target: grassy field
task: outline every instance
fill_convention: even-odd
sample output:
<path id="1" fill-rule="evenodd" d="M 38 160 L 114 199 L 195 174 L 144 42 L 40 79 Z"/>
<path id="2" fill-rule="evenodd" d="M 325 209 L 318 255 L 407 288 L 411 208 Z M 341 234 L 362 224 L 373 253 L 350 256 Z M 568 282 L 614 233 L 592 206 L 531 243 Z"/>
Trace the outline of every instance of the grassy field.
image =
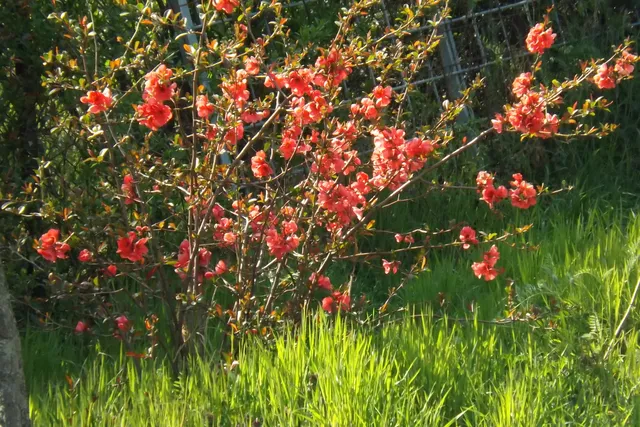
<path id="1" fill-rule="evenodd" d="M 640 312 L 633 308 L 617 339 L 613 336 L 627 309 L 639 275 L 640 221 L 629 210 L 589 208 L 580 215 L 567 215 L 561 198 L 558 209 L 537 209 L 527 219 L 536 225 L 526 238 L 540 245 L 539 251 L 504 251 L 504 264 L 515 284 L 514 307 L 522 311 L 539 310 L 544 320 L 503 325 L 490 322 L 503 316 L 507 297 L 504 280 L 487 284 L 471 276 L 468 262 L 446 252 L 432 260 L 432 271 L 410 283 L 402 297 L 415 304 L 397 322 L 374 330 L 312 312 L 298 331 L 277 338 L 274 349 L 258 343 L 246 343 L 236 350 L 237 367 L 224 366 L 218 358 L 191 361 L 188 375 L 174 381 L 167 366 L 158 360 L 143 360 L 142 376 L 138 377 L 130 360 L 89 343 L 83 348 L 77 337 L 30 331 L 24 339 L 25 367 L 31 393 L 31 412 L 35 425 L 201 426 L 206 425 L 329 425 L 333 426 L 444 425 L 529 426 L 552 425 L 640 425 Z M 445 310 L 437 303 L 440 291 L 446 296 Z M 476 305 L 472 313 L 467 306 L 471 301 Z"/>

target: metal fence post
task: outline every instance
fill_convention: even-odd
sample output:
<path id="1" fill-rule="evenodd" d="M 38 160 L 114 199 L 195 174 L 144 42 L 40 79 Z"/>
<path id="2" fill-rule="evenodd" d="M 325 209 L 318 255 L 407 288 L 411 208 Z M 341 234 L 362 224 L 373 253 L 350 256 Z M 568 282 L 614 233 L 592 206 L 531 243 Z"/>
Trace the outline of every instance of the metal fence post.
<path id="1" fill-rule="evenodd" d="M 453 100 L 458 98 L 466 86 L 464 80 L 462 70 L 449 20 L 447 19 L 442 24 L 439 29 L 441 37 L 439 48 L 443 71 L 448 97 Z M 460 114 L 458 120 L 466 123 L 472 116 L 472 111 L 466 106 L 464 111 Z"/>

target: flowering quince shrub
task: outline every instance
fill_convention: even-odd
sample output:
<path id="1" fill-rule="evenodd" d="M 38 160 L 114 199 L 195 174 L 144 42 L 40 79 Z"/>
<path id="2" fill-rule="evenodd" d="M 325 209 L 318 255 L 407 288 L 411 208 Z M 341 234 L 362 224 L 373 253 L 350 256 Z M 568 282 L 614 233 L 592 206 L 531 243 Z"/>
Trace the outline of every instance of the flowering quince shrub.
<path id="1" fill-rule="evenodd" d="M 61 14 L 51 17 L 76 33 L 79 45 L 77 62 L 86 65 L 69 70 L 52 60 L 46 82 L 50 87 L 77 95 L 77 111 L 60 118 L 60 128 L 79 136 L 86 144 L 78 152 L 91 170 L 91 192 L 78 183 L 62 212 L 44 204 L 41 215 L 52 227 L 33 244 L 44 262 L 65 266 L 51 271 L 50 280 L 71 295 L 83 282 L 98 291 L 128 295 L 119 305 L 98 298 L 93 318 L 79 319 L 74 329 L 77 334 L 93 333 L 100 321 L 109 324 L 114 336 L 130 344 L 145 335 L 153 339 L 147 357 L 158 344 L 177 351 L 193 346 L 213 320 L 230 333 L 270 335 L 272 329 L 286 319 L 298 319 L 304 308 L 319 308 L 331 314 L 359 312 L 367 298 L 356 294 L 350 283 L 333 283 L 327 272 L 337 262 L 365 262 L 398 280 L 378 314 L 388 316 L 390 300 L 407 281 L 425 269 L 427 251 L 448 246 L 472 253 L 468 271 L 482 281 L 495 281 L 509 266 L 500 266 L 500 251 L 512 245 L 508 242 L 526 229 L 493 233 L 476 231 L 473 224 L 460 223 L 445 229 L 377 230 L 374 217 L 402 199 L 402 195 L 427 177 L 437 177 L 442 166 L 489 138 L 508 131 L 529 138 L 603 137 L 613 129 L 613 125 L 589 126 L 584 120 L 610 104 L 600 95 L 566 106 L 564 99 L 577 87 L 591 86 L 597 95 L 631 77 L 638 59 L 626 43 L 614 49 L 610 58 L 584 62 L 573 77 L 544 83 L 537 78 L 556 36 L 547 19 L 530 30 L 525 45 L 534 58 L 532 68 L 513 79 L 511 98 L 484 130 L 469 138 L 457 135 L 454 123 L 482 82 L 478 79 L 457 99 L 446 102 L 440 115 L 429 128 L 409 129 L 403 120 L 411 84 L 394 91 L 401 81 L 411 82 L 439 44 L 437 25 L 448 15 L 445 1 L 425 0 L 402 12 L 393 27 L 359 32 L 355 21 L 379 6 L 375 0 L 357 0 L 337 18 L 337 32 L 331 44 L 318 49 L 292 45 L 279 2 L 262 3 L 258 9 L 238 0 L 206 0 L 197 6 L 204 27 L 188 45 L 183 20 L 172 12 L 161 16 L 149 7 L 139 10 L 138 26 L 151 26 L 159 32 L 173 30 L 180 45 L 136 32 L 119 38 L 123 54 L 117 58 L 101 58 L 94 27 Z M 528 209 L 550 190 L 530 182 L 518 172 L 503 182 L 490 171 L 478 171 L 475 185 L 457 186 L 491 210 Z M 358 241 L 376 233 L 389 235 L 394 251 L 360 252 Z M 362 72 L 374 74 L 377 84 L 358 94 L 346 94 L 350 79 Z M 409 38 L 424 16 L 431 17 L 432 32 L 423 38 Z M 230 16 L 233 32 L 214 39 L 212 28 Z M 170 326 L 168 336 L 156 332 L 158 318 Z M 39 177 L 42 195 L 55 177 Z M 257 23 L 268 15 L 268 33 Z M 152 309 L 151 299 L 160 299 L 162 310 Z M 179 47 L 187 62 L 175 62 Z"/>

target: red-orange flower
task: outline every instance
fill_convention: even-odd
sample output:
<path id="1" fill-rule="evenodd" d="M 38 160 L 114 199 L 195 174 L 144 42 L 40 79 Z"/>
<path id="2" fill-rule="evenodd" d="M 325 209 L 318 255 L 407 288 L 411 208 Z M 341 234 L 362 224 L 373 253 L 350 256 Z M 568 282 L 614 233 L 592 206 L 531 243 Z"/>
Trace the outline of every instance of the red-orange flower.
<path id="1" fill-rule="evenodd" d="M 120 255 L 122 259 L 127 259 L 133 262 L 144 262 L 144 257 L 147 253 L 148 249 L 146 246 L 148 239 L 146 238 L 137 239 L 137 235 L 134 231 L 129 232 L 127 237 L 120 238 L 117 243 L 118 249 L 116 253 Z"/>
<path id="2" fill-rule="evenodd" d="M 621 76 L 627 76 L 631 74 L 634 70 L 634 65 L 622 59 L 618 59 L 614 67 L 614 71 L 618 73 Z"/>
<path id="3" fill-rule="evenodd" d="M 365 118 L 369 120 L 375 120 L 378 116 L 378 112 L 375 105 L 374 101 L 366 97 L 361 100 L 361 105 L 359 111 Z"/>
<path id="4" fill-rule="evenodd" d="M 556 37 L 551 28 L 545 29 L 544 24 L 538 23 L 531 29 L 527 36 L 526 41 L 527 48 L 531 53 L 535 53 L 542 54 L 546 50 L 552 46 Z"/>
<path id="5" fill-rule="evenodd" d="M 521 174 L 518 173 L 513 175 L 514 181 L 509 182 L 513 188 L 510 191 L 510 197 L 512 205 L 521 209 L 527 209 L 536 204 L 536 198 L 537 192 L 533 185 L 523 180 Z"/>
<path id="6" fill-rule="evenodd" d="M 266 154 L 263 150 L 260 150 L 256 155 L 252 157 L 251 162 L 251 168 L 253 173 L 255 177 L 260 178 L 266 177 L 272 175 L 273 171 L 271 167 L 267 161 Z"/>
<path id="7" fill-rule="evenodd" d="M 136 193 L 135 194 L 134 181 L 132 175 L 128 174 L 123 177 L 123 184 L 121 185 L 121 189 L 126 196 L 125 200 L 125 204 L 129 205 L 135 203 Z"/>
<path id="8" fill-rule="evenodd" d="M 181 242 L 177 258 L 177 262 L 175 264 L 177 274 L 184 280 L 186 277 L 187 269 L 191 256 L 191 248 L 188 240 L 186 239 Z M 206 271 L 212 255 L 210 251 L 205 248 L 199 248 L 198 255 L 196 258 L 194 267 L 196 270 L 198 282 L 202 282 L 203 277 L 209 278 L 213 277 L 213 273 Z"/>
<path id="9" fill-rule="evenodd" d="M 495 266 L 495 265 L 500 258 L 500 254 L 497 247 L 493 244 L 489 251 L 485 252 L 483 255 L 483 261 L 492 267 Z"/>
<path id="10" fill-rule="evenodd" d="M 171 83 L 171 78 L 173 75 L 173 71 L 162 64 L 154 71 L 149 72 L 145 77 L 145 86 L 143 94 L 143 99 L 146 101 L 154 100 L 158 103 L 162 103 L 163 101 L 167 101 L 173 97 L 177 84 L 175 83 Z"/>
<path id="11" fill-rule="evenodd" d="M 170 107 L 159 102 L 152 98 L 145 103 L 137 106 L 138 122 L 154 131 L 156 131 L 167 123 L 172 117 L 172 112 Z"/>
<path id="12" fill-rule="evenodd" d="M 222 260 L 219 260 L 214 269 L 215 274 L 217 275 L 221 275 L 227 272 L 228 270 L 226 263 Z"/>
<path id="13" fill-rule="evenodd" d="M 215 109 L 214 104 L 210 103 L 207 95 L 201 95 L 197 97 L 196 102 L 197 113 L 198 117 L 203 118 L 207 118 L 213 113 Z"/>
<path id="14" fill-rule="evenodd" d="M 496 114 L 495 118 L 491 120 L 493 129 L 500 135 L 503 131 L 503 125 L 505 121 L 504 117 L 500 114 L 498 114 L 500 113 Z"/>
<path id="15" fill-rule="evenodd" d="M 334 301 L 332 297 L 324 297 L 322 301 L 322 307 L 326 312 L 331 313 L 335 310 L 334 305 Z"/>
<path id="16" fill-rule="evenodd" d="M 315 273 L 312 273 L 310 277 L 310 281 L 313 285 L 317 285 L 319 287 L 317 288 L 326 289 L 324 290 L 332 291 L 332 285 L 330 280 L 328 277 L 314 272 Z"/>
<path id="17" fill-rule="evenodd" d="M 485 281 L 489 281 L 493 280 L 498 276 L 499 272 L 495 267 L 495 265 L 500 258 L 500 254 L 496 246 L 493 245 L 490 250 L 484 253 L 482 262 L 476 262 L 472 264 L 472 269 L 477 278 L 484 278 Z"/>
<path id="18" fill-rule="evenodd" d="M 384 87 L 382 86 L 376 86 L 373 91 L 373 96 L 375 100 L 376 107 L 385 107 L 390 104 L 393 91 L 391 86 Z"/>
<path id="19" fill-rule="evenodd" d="M 244 135 L 244 126 L 241 122 L 238 125 L 231 129 L 227 131 L 223 138 L 227 143 L 231 145 L 235 145 L 238 141 L 242 139 Z"/>
<path id="20" fill-rule="evenodd" d="M 324 298 L 322 301 L 322 309 L 329 313 L 332 313 L 338 310 L 349 311 L 351 303 L 350 297 L 348 294 L 337 291 L 329 297 Z"/>
<path id="21" fill-rule="evenodd" d="M 286 76 L 282 74 L 275 74 L 270 71 L 268 71 L 264 84 L 268 88 L 274 88 L 280 90 L 287 86 L 288 80 Z"/>
<path id="22" fill-rule="evenodd" d="M 241 120 L 246 123 L 255 123 L 260 121 L 269 116 L 269 110 L 258 111 L 252 110 L 246 109 L 248 110 L 243 111 L 241 115 Z"/>
<path id="23" fill-rule="evenodd" d="M 174 266 L 177 268 L 182 268 L 187 267 L 189 261 L 190 255 L 190 246 L 188 240 L 184 239 L 181 243 L 179 249 L 178 255 L 178 259 Z"/>
<path id="24" fill-rule="evenodd" d="M 93 255 L 88 249 L 84 249 L 79 253 L 78 258 L 78 260 L 81 262 L 89 262 L 93 260 Z"/>
<path id="25" fill-rule="evenodd" d="M 472 269 L 476 277 L 480 279 L 482 278 L 486 281 L 490 281 L 495 279 L 498 275 L 498 271 L 494 268 L 483 262 L 476 262 L 472 264 Z"/>
<path id="26" fill-rule="evenodd" d="M 245 67 L 245 71 L 250 75 L 255 75 L 259 73 L 260 67 L 260 63 L 259 61 L 256 57 L 253 56 L 246 58 L 244 62 Z"/>
<path id="27" fill-rule="evenodd" d="M 51 229 L 40 237 L 40 244 L 36 251 L 48 261 L 54 263 L 59 259 L 63 259 L 67 258 L 67 252 L 72 248 L 66 243 L 60 242 L 58 241 L 59 235 L 59 230 L 55 229 Z"/>
<path id="28" fill-rule="evenodd" d="M 482 191 L 482 199 L 489 205 L 492 210 L 497 202 L 498 203 L 507 197 L 508 193 L 507 189 L 503 186 L 499 186 L 497 189 L 492 185 L 487 185 Z"/>
<path id="29" fill-rule="evenodd" d="M 476 183 L 478 188 L 476 192 L 481 193 L 483 189 L 487 186 L 492 186 L 494 182 L 494 178 L 492 174 L 488 172 L 484 171 L 479 171 L 476 178 Z"/>
<path id="30" fill-rule="evenodd" d="M 391 273 L 396 274 L 400 265 L 400 261 L 387 261 L 386 259 L 382 259 L 382 262 L 384 273 L 387 274 Z"/>
<path id="31" fill-rule="evenodd" d="M 116 325 L 119 330 L 123 332 L 124 332 L 128 331 L 131 327 L 130 321 L 129 320 L 125 315 L 121 315 L 115 319 Z"/>
<path id="32" fill-rule="evenodd" d="M 532 82 L 532 74 L 529 72 L 523 73 L 518 76 L 514 80 L 512 84 L 512 91 L 514 95 L 519 98 L 523 95 L 528 92 Z"/>
<path id="33" fill-rule="evenodd" d="M 461 229 L 459 238 L 463 244 L 463 249 L 467 250 L 473 245 L 477 245 L 478 241 L 476 237 L 476 232 L 472 227 L 466 226 Z"/>
<path id="34" fill-rule="evenodd" d="M 215 7 L 218 11 L 223 11 L 227 14 L 231 14 L 235 8 L 239 5 L 239 1 L 237 0 L 213 0 L 213 3 Z"/>
<path id="35" fill-rule="evenodd" d="M 209 125 L 207 128 L 207 130 L 205 135 L 208 141 L 209 140 L 210 141 L 215 139 L 217 135 L 219 130 L 218 126 L 214 125 Z"/>
<path id="36" fill-rule="evenodd" d="M 116 265 L 109 265 L 104 271 L 105 276 L 110 277 L 112 277 L 116 276 L 117 272 L 117 268 Z"/>
<path id="37" fill-rule="evenodd" d="M 98 114 L 110 108 L 113 102 L 112 94 L 109 88 L 105 88 L 102 92 L 94 91 L 90 91 L 84 96 L 80 98 L 80 101 L 85 104 L 89 104 L 90 106 L 87 112 L 94 114 Z"/>
<path id="38" fill-rule="evenodd" d="M 78 334 L 81 334 L 89 331 L 90 329 L 87 323 L 82 321 L 78 321 L 78 322 L 75 328 L 74 327 L 74 332 Z"/>
<path id="39" fill-rule="evenodd" d="M 613 69 L 606 64 L 602 64 L 598 69 L 598 73 L 594 77 L 594 82 L 598 88 L 603 89 L 610 89 L 615 88 L 616 83 L 612 73 Z"/>

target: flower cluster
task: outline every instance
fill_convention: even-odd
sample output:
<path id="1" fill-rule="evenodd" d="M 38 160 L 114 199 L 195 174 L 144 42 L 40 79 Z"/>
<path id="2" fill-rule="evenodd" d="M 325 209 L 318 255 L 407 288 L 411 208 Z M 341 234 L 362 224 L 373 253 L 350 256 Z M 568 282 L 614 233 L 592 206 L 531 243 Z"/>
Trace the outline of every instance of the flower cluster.
<path id="1" fill-rule="evenodd" d="M 507 197 L 508 193 L 507 189 L 502 185 L 495 189 L 493 175 L 485 171 L 480 171 L 477 176 L 476 180 L 477 188 L 477 192 L 481 194 L 482 196 L 481 200 L 485 201 L 489 205 L 492 210 L 495 204 L 501 201 Z"/>
<path id="2" fill-rule="evenodd" d="M 545 24 L 541 23 L 538 23 L 530 30 L 526 38 L 526 42 L 527 50 L 532 53 L 542 54 L 553 45 L 556 35 L 551 28 L 545 29 Z"/>
<path id="3" fill-rule="evenodd" d="M 383 130 L 375 129 L 371 132 L 374 137 L 374 148 L 371 158 L 371 162 L 373 166 L 373 175 L 370 184 L 379 189 L 387 188 L 394 190 L 407 181 L 411 173 L 418 171 L 424 166 L 426 159 L 434 150 L 436 145 L 433 141 L 415 138 L 405 142 L 405 130 L 394 128 L 384 128 Z"/>
<path id="4" fill-rule="evenodd" d="M 265 232 L 266 238 L 265 238 L 267 246 L 271 255 L 278 259 L 282 259 L 287 254 L 293 251 L 298 247 L 300 240 L 299 236 L 295 234 L 298 230 L 296 223 L 293 221 L 283 221 L 282 226 L 282 233 L 278 232 L 275 227 L 271 227 Z"/>
<path id="5" fill-rule="evenodd" d="M 286 128 L 282 133 L 282 141 L 279 149 L 280 153 L 285 160 L 288 160 L 296 154 L 304 154 L 312 149 L 311 145 L 307 143 L 305 139 L 301 138 L 302 132 L 302 128 L 296 125 L 291 126 Z M 317 131 L 314 131 L 309 140 L 310 143 L 316 143 L 318 140 L 318 135 Z"/>
<path id="6" fill-rule="evenodd" d="M 464 250 L 468 249 L 473 245 L 478 245 L 478 241 L 476 235 L 476 231 L 469 226 L 466 226 L 461 229 L 459 237 L 461 242 L 464 244 L 462 246 Z"/>
<path id="7" fill-rule="evenodd" d="M 533 89 L 534 75 L 530 72 L 519 74 L 512 83 L 512 92 L 518 101 L 512 106 L 505 104 L 505 116 L 498 114 L 492 121 L 493 128 L 499 133 L 503 132 L 505 124 L 511 125 L 510 130 L 516 131 L 526 135 L 534 136 L 545 139 L 551 137 L 558 132 L 560 122 L 558 116 L 547 112 L 547 106 L 561 103 L 561 97 L 552 98 L 541 84 L 539 92 Z M 552 46 L 556 37 L 551 28 L 545 28 L 545 23 L 539 23 L 530 30 L 526 39 L 528 52 L 541 54 Z"/>
<path id="8" fill-rule="evenodd" d="M 495 132 L 485 130 L 469 141 L 459 136 L 456 120 L 482 83 L 476 80 L 456 101 L 444 103 L 440 116 L 432 124 L 405 126 L 408 93 L 393 95 L 399 76 L 410 87 L 422 73 L 436 42 L 405 38 L 405 28 L 411 28 L 417 15 L 403 14 L 406 25 L 385 29 L 385 36 L 354 32 L 353 18 L 367 12 L 370 2 L 354 2 L 330 48 L 314 55 L 311 49 L 287 51 L 285 21 L 278 3 L 265 3 L 253 13 L 238 0 L 209 0 L 200 9 L 204 24 L 224 18 L 223 14 L 239 13 L 234 32 L 216 40 L 204 37 L 184 48 L 187 71 L 172 70 L 163 64 L 149 68 L 166 57 L 166 46 L 144 42 L 145 56 L 128 57 L 124 65 L 108 62 L 108 71 L 89 86 L 104 91 L 90 91 L 80 99 L 96 115 L 139 95 L 128 89 L 116 103 L 104 82 L 130 78 L 121 87 L 131 87 L 134 79 L 143 76 L 142 95 L 133 120 L 155 132 L 177 119 L 164 136 L 147 131 L 143 141 L 121 124 L 133 119 L 122 107 L 110 113 L 108 121 L 86 115 L 78 125 L 82 130 L 98 176 L 93 182 L 111 191 L 111 196 L 92 204 L 70 202 L 74 216 L 54 212 L 81 238 L 92 237 L 77 256 L 82 273 L 115 285 L 118 279 L 131 276 L 139 283 L 158 281 L 167 292 L 145 292 L 140 298 L 160 297 L 172 313 L 170 341 L 179 347 L 198 334 L 200 313 L 215 316 L 236 333 L 270 334 L 270 329 L 316 301 L 328 313 L 354 310 L 351 287 L 334 287 L 326 270 L 345 260 L 367 263 L 373 260 L 380 271 L 404 283 L 426 268 L 427 256 L 437 248 L 454 247 L 470 251 L 484 243 L 508 241 L 514 232 L 495 239 L 468 226 L 424 224 L 423 228 L 401 233 L 380 227 L 390 222 L 377 220 L 389 206 L 424 195 L 404 192 L 420 182 L 427 184 L 426 195 L 466 188 L 450 184 L 439 168 Z M 599 99 L 554 114 L 568 92 L 591 80 L 600 88 L 613 88 L 632 73 L 639 57 L 620 47 L 610 61 L 594 60 L 573 78 L 546 86 L 538 80 L 543 60 L 538 56 L 530 69 L 510 82 L 510 101 L 491 122 L 496 133 L 516 132 L 525 137 L 545 138 L 590 134 L 581 120 L 599 107 Z M 480 171 L 475 179 L 478 197 L 492 209 L 508 198 L 514 208 L 527 209 L 536 205 L 539 190 L 516 172 L 508 185 L 499 185 L 492 173 Z M 530 53 L 543 55 L 557 39 L 547 19 L 528 33 L 525 46 Z M 50 263 L 67 256 L 70 246 L 58 240 L 60 232 L 52 229 L 40 238 L 37 251 Z M 488 282 L 500 275 L 498 247 L 492 246 L 472 268 L 474 275 Z M 116 336 L 132 341 L 141 334 L 121 311 L 108 315 Z M 377 234 L 395 238 L 394 250 L 377 251 L 359 243 Z M 111 250 L 96 230 L 124 230 L 117 240 L 117 264 L 107 256 Z M 375 82 L 371 91 L 362 92 L 345 79 L 356 80 L 370 71 Z M 96 223 L 84 228 L 78 221 L 84 206 L 94 206 Z M 259 34 L 253 18 L 269 20 L 269 34 Z M 109 162 L 97 162 L 92 150 L 106 146 Z M 77 323 L 76 333 L 88 332 L 95 321 Z M 177 86 L 201 81 L 182 95 Z M 183 315 L 192 302 L 199 304 L 192 317 Z M 373 146 L 370 156 L 358 151 L 362 143 Z M 168 16 L 146 21 L 149 25 L 172 20 Z M 181 242 L 178 248 L 162 248 L 165 241 Z M 176 274 L 159 274 L 170 265 Z M 577 130 L 559 133 L 560 125 Z M 402 286 L 394 287 L 388 299 L 395 295 Z M 229 269 L 223 259 L 235 259 Z M 113 188 L 103 184 L 117 178 Z"/>
<path id="9" fill-rule="evenodd" d="M 138 122 L 154 131 L 165 125 L 172 117 L 172 113 L 171 108 L 163 103 L 170 100 L 175 94 L 177 84 L 170 82 L 174 72 L 163 64 L 157 69 L 146 74 L 145 79 L 146 80 L 143 95 L 144 104 L 137 106 Z"/>
<path id="10" fill-rule="evenodd" d="M 379 117 L 379 109 L 386 107 L 390 104 L 393 91 L 390 86 L 385 87 L 381 86 L 376 86 L 373 91 L 372 97 L 365 97 L 360 100 L 360 104 L 352 104 L 350 109 L 353 116 L 362 115 L 365 119 L 374 120 Z"/>
<path id="11" fill-rule="evenodd" d="M 531 86 L 533 78 L 530 73 L 524 73 L 517 77 L 512 84 L 512 90 L 518 101 L 512 106 L 506 104 L 505 109 L 506 117 L 499 113 L 492 121 L 493 128 L 499 133 L 502 133 L 504 124 L 509 124 L 516 131 L 526 135 L 536 136 L 543 139 L 549 138 L 558 133 L 560 121 L 557 115 L 548 113 L 547 110 L 548 106 L 553 103 L 560 103 L 561 99 L 557 99 L 551 102 L 546 99 L 546 93 L 544 90 L 539 92 L 532 90 Z"/>
<path id="12" fill-rule="evenodd" d="M 213 215 L 215 222 L 213 236 L 214 239 L 220 247 L 228 247 L 234 245 L 237 237 L 235 232 L 233 231 L 234 223 L 232 219 L 225 216 L 224 210 L 220 205 L 216 204 L 213 209 Z"/>
<path id="13" fill-rule="evenodd" d="M 126 174 L 123 179 L 123 184 L 121 185 L 121 189 L 125 195 L 125 199 L 124 203 L 127 205 L 135 203 L 136 199 L 136 195 L 133 176 L 130 174 Z"/>
<path id="14" fill-rule="evenodd" d="M 233 13 L 234 9 L 239 6 L 239 1 L 237 0 L 212 0 L 212 2 L 217 11 L 222 11 L 227 14 L 229 14 Z"/>
<path id="15" fill-rule="evenodd" d="M 84 249 L 79 253 L 78 258 L 79 261 L 84 263 L 93 261 L 94 257 L 92 252 L 87 249 Z"/>
<path id="16" fill-rule="evenodd" d="M 477 192 L 481 194 L 484 201 L 493 209 L 495 205 L 509 196 L 513 206 L 522 209 L 527 209 L 536 204 L 536 200 L 537 192 L 533 185 L 523 180 L 522 175 L 517 173 L 512 176 L 514 181 L 509 182 L 512 188 L 508 190 L 503 186 L 495 187 L 493 175 L 485 171 L 480 171 L 476 177 Z"/>
<path id="17" fill-rule="evenodd" d="M 95 91 L 91 91 L 87 92 L 86 96 L 81 97 L 80 100 L 81 103 L 90 105 L 88 112 L 92 114 L 98 114 L 102 112 L 107 111 L 111 106 L 113 102 L 113 99 L 111 91 L 109 88 L 105 88 L 102 92 Z"/>
<path id="18" fill-rule="evenodd" d="M 355 171 L 356 167 L 361 165 L 361 161 L 357 155 L 357 151 L 352 149 L 352 145 L 356 138 L 358 133 L 357 127 L 353 120 L 345 123 L 338 123 L 336 128 L 332 134 L 333 138 L 326 140 L 323 133 L 321 141 L 318 141 L 317 135 L 312 134 L 310 141 L 311 143 L 320 142 L 315 154 L 311 169 L 312 172 L 317 173 L 328 179 L 335 175 L 341 174 L 346 176 Z M 300 151 L 299 147 L 296 151 Z"/>
<path id="19" fill-rule="evenodd" d="M 205 248 L 199 248 L 194 267 L 198 283 L 202 282 L 204 278 L 210 278 L 214 276 L 214 272 L 207 271 L 212 255 L 210 251 Z M 176 263 L 175 264 L 175 270 L 182 280 L 186 280 L 191 252 L 191 248 L 188 240 L 184 239 L 180 244 Z"/>
<path id="20" fill-rule="evenodd" d="M 132 262 L 139 262 L 144 263 L 144 257 L 148 251 L 146 244 L 149 238 L 137 238 L 137 233 L 131 230 L 126 237 L 118 238 L 117 244 L 118 248 L 116 253 L 119 254 L 122 259 L 126 259 Z"/>
<path id="21" fill-rule="evenodd" d="M 532 206 L 536 205 L 536 200 L 537 192 L 533 185 L 523 180 L 521 173 L 517 173 L 512 175 L 514 180 L 509 183 L 512 187 L 509 193 L 512 205 L 521 209 L 527 209 Z"/>
<path id="22" fill-rule="evenodd" d="M 330 292 L 332 295 L 322 298 L 321 305 L 324 311 L 331 314 L 339 311 L 350 311 L 351 307 L 351 299 L 348 293 L 349 292 L 335 291 L 334 290 L 329 277 L 313 272 L 310 277 L 309 280 L 311 287 L 321 289 Z"/>
<path id="23" fill-rule="evenodd" d="M 615 65 L 611 66 L 605 63 L 600 65 L 595 76 L 593 77 L 593 81 L 596 86 L 601 89 L 610 89 L 615 88 L 616 84 L 620 82 L 624 78 L 630 76 L 634 69 L 634 64 L 640 60 L 639 56 L 632 54 L 628 49 L 621 52 L 621 57 L 617 59 Z"/>
<path id="24" fill-rule="evenodd" d="M 316 286 L 321 289 L 324 289 L 331 292 L 333 289 L 331 282 L 329 277 L 320 274 L 313 272 L 315 273 L 312 273 L 309 280 L 310 280 L 312 286 Z"/>
<path id="25" fill-rule="evenodd" d="M 58 241 L 60 232 L 56 229 L 51 229 L 41 236 L 39 240 L 39 245 L 37 248 L 37 252 L 48 261 L 54 263 L 59 259 L 63 259 L 67 258 L 67 253 L 71 250 L 70 246 L 66 243 Z"/>
<path id="26" fill-rule="evenodd" d="M 322 301 L 322 309 L 329 313 L 334 313 L 340 310 L 343 311 L 349 311 L 351 306 L 351 300 L 350 296 L 346 293 L 338 291 L 333 292 L 331 296 L 325 297 Z"/>
<path id="27" fill-rule="evenodd" d="M 328 220 L 327 228 L 329 231 L 338 232 L 341 228 L 350 224 L 353 218 L 362 218 L 363 207 L 367 203 L 364 195 L 358 188 L 358 183 L 357 181 L 350 186 L 346 186 L 342 184 L 331 181 L 320 181 L 317 186 L 318 192 L 318 203 L 320 207 L 333 216 Z"/>
<path id="28" fill-rule="evenodd" d="M 411 233 L 410 233 L 403 236 L 402 234 L 395 234 L 394 237 L 397 243 L 401 243 L 404 242 L 409 244 L 413 244 L 415 241 Z"/>
<path id="29" fill-rule="evenodd" d="M 400 261 L 389 261 L 385 259 L 382 259 L 382 264 L 384 272 L 387 275 L 391 273 L 396 274 L 398 271 L 400 265 Z"/>
<path id="30" fill-rule="evenodd" d="M 333 87 L 338 87 L 349 75 L 352 71 L 351 67 L 347 65 L 339 50 L 334 48 L 330 50 L 328 54 L 324 54 L 317 58 L 315 65 L 317 70 L 314 76 L 314 83 L 326 89 Z"/>
<path id="31" fill-rule="evenodd" d="M 479 262 L 473 262 L 472 269 L 476 277 L 480 278 L 484 278 L 485 281 L 489 281 L 493 280 L 500 274 L 499 270 L 495 268 L 495 266 L 500 257 L 500 253 L 494 244 L 490 249 L 490 250 L 484 253 L 483 257 L 483 261 Z"/>
<path id="32" fill-rule="evenodd" d="M 250 93 L 247 87 L 247 81 L 248 73 L 244 70 L 240 69 L 234 73 L 229 80 L 223 82 L 220 86 L 225 97 L 233 102 L 238 109 L 242 109 L 248 101 L 250 97 Z"/>

